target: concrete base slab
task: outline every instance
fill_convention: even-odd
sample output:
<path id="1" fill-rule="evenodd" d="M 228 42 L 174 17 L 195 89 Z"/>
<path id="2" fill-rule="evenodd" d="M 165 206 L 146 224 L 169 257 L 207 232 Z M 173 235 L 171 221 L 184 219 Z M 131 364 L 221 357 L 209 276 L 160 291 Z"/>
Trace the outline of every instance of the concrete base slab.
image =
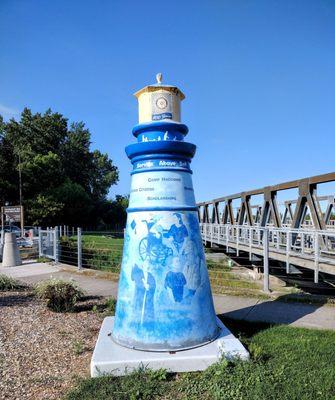
<path id="1" fill-rule="evenodd" d="M 106 317 L 103 322 L 93 354 L 91 362 L 91 376 L 96 377 L 106 375 L 122 376 L 142 366 L 155 370 L 163 368 L 171 372 L 182 372 L 199 371 L 204 370 L 213 363 L 217 362 L 223 357 L 229 359 L 237 357 L 245 360 L 249 358 L 249 353 L 240 342 L 223 324 L 219 319 L 217 319 L 221 332 L 218 338 L 214 341 L 208 344 L 193 349 L 175 352 L 151 352 L 129 349 L 115 343 L 112 339 L 111 334 L 114 322 L 114 317 Z"/>

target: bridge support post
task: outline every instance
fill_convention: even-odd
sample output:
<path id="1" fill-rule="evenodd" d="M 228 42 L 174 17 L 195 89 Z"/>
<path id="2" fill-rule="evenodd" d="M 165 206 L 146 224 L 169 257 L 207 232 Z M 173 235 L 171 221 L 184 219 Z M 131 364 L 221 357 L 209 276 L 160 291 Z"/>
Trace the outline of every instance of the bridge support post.
<path id="1" fill-rule="evenodd" d="M 42 236 L 41 229 L 39 226 L 38 231 L 38 243 L 39 257 L 43 256 L 42 255 Z"/>
<path id="2" fill-rule="evenodd" d="M 314 283 L 318 283 L 319 281 L 319 236 L 318 232 L 315 232 L 314 237 L 314 278 Z"/>
<path id="3" fill-rule="evenodd" d="M 267 228 L 264 228 L 263 231 L 263 291 L 266 293 L 270 292 L 269 291 L 269 232 Z"/>
<path id="4" fill-rule="evenodd" d="M 236 228 L 236 256 L 239 257 L 239 241 L 240 229 L 239 224 Z"/>
<path id="5" fill-rule="evenodd" d="M 249 231 L 249 261 L 252 261 L 252 237 L 253 231 L 252 233 L 252 229 L 250 226 Z"/>
<path id="6" fill-rule="evenodd" d="M 229 236 L 228 238 L 229 232 L 229 226 L 227 225 L 225 225 L 226 239 L 226 251 L 228 254 L 228 250 Z"/>
<path id="7" fill-rule="evenodd" d="M 287 231 L 286 236 L 286 273 L 289 274 L 290 274 L 291 270 L 290 265 L 290 258 L 291 240 L 291 232 L 289 231 Z"/>

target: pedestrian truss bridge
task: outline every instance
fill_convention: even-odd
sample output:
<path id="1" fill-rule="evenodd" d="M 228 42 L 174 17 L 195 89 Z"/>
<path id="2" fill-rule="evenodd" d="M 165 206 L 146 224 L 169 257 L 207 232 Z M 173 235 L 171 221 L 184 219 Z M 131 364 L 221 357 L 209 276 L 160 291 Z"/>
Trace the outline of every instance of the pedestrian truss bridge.
<path id="1" fill-rule="evenodd" d="M 317 196 L 317 189 L 319 185 L 326 183 L 335 183 L 335 173 L 322 175 L 284 183 L 220 198 L 209 201 L 198 203 L 198 213 L 202 238 L 206 245 L 223 247 L 226 252 L 234 252 L 238 257 L 241 252 L 248 252 L 250 261 L 254 255 L 282 262 L 286 265 L 286 272 L 290 274 L 291 266 L 303 267 L 314 270 L 314 280 L 317 284 L 319 277 L 319 272 L 335 275 L 335 209 L 334 194 L 325 196 Z M 297 198 L 278 202 L 279 192 L 287 190 L 291 191 L 296 188 Z M 253 197 L 257 197 L 261 204 L 253 204 Z"/>

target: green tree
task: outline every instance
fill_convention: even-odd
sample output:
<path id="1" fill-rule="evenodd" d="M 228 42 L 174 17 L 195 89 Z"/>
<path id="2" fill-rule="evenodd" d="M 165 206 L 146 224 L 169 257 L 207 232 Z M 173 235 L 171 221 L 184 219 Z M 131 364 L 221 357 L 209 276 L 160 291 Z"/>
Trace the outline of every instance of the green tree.
<path id="1" fill-rule="evenodd" d="M 28 210 L 29 220 L 29 224 L 40 226 L 48 226 L 56 224 L 60 222 L 60 211 L 64 209 L 65 204 L 57 201 L 52 195 L 44 194 L 38 194 L 35 198 L 26 200 L 25 202 L 26 210 Z"/>
<path id="2" fill-rule="evenodd" d="M 116 198 L 105 203 L 105 209 L 103 213 L 105 217 L 104 220 L 105 224 L 112 226 L 114 230 L 115 229 L 125 227 L 127 215 L 126 213 L 126 209 L 128 206 L 129 200 L 129 196 L 116 195 Z"/>
<path id="3" fill-rule="evenodd" d="M 93 200 L 89 193 L 87 193 L 81 185 L 73 182 L 69 179 L 53 191 L 54 197 L 60 203 L 62 202 L 65 206 L 61 210 L 61 220 L 66 221 L 66 224 L 73 225 L 71 226 L 77 225 L 84 226 L 91 223 L 92 211 L 95 205 Z M 79 220 L 80 224 L 77 224 Z"/>
<path id="4" fill-rule="evenodd" d="M 101 204 L 108 202 L 107 195 L 111 185 L 116 184 L 118 180 L 118 170 L 109 157 L 98 150 L 91 150 L 90 133 L 83 122 L 68 124 L 68 120 L 61 113 L 54 113 L 49 109 L 43 114 L 38 113 L 34 114 L 26 107 L 22 113 L 19 121 L 12 119 L 6 123 L 0 118 L 0 172 L 1 176 L 0 191 L 0 200 L 2 205 L 6 200 L 11 204 L 17 204 L 19 200 L 19 168 L 22 174 L 22 183 L 23 203 L 25 207 L 26 223 L 45 225 L 55 224 L 92 225 L 104 220 L 105 216 L 96 212 L 96 208 L 101 210 Z"/>
<path id="5" fill-rule="evenodd" d="M 18 175 L 15 166 L 15 156 L 13 152 L 13 148 L 10 143 L 6 137 L 6 131 L 5 133 L 6 125 L 4 122 L 2 117 L 0 115 L 0 178 L 0 201 L 2 206 L 6 201 L 10 201 L 15 198 L 19 196 L 18 187 Z"/>

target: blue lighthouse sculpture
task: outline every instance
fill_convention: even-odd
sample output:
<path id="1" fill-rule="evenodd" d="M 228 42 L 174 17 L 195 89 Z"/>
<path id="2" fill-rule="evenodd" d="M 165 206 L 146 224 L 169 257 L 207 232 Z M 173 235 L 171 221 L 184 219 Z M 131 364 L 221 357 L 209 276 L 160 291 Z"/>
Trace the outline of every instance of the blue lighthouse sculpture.
<path id="1" fill-rule="evenodd" d="M 185 97 L 177 87 L 162 84 L 162 76 L 157 74 L 157 83 L 146 87 L 135 93 L 139 103 L 139 124 L 132 129 L 137 142 L 126 146 L 126 153 L 133 166 L 129 204 L 116 311 L 112 333 L 112 338 L 117 344 L 131 349 L 151 351 L 175 351 L 188 349 L 203 345 L 216 339 L 220 332 L 215 314 L 203 247 L 200 234 L 190 164 L 196 149 L 195 145 L 184 140 L 188 132 L 188 127 L 180 122 L 180 103 Z"/>

